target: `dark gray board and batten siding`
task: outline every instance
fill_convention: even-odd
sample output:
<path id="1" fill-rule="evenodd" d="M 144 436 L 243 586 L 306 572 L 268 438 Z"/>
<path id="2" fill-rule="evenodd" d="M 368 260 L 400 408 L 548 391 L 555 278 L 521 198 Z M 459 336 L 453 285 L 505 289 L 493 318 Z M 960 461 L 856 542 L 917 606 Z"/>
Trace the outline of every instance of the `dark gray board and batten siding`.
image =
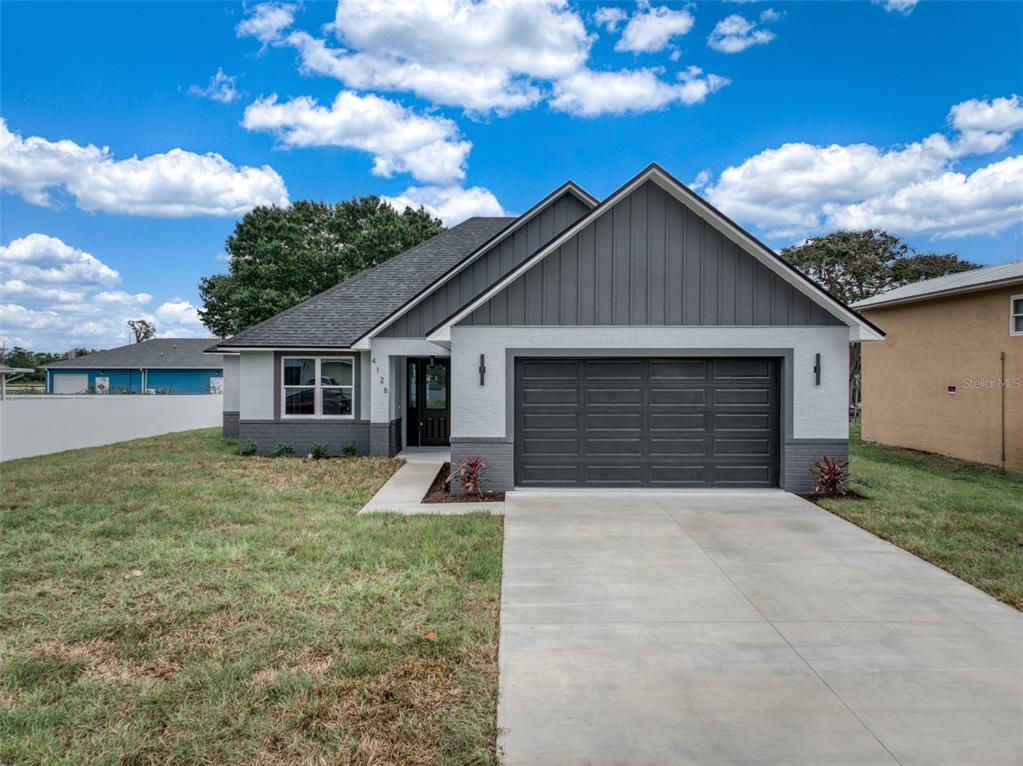
<path id="1" fill-rule="evenodd" d="M 647 182 L 592 222 L 466 317 L 460 325 L 598 326 L 814 326 L 843 324 L 839 319 L 800 292 L 655 183 Z"/>
<path id="2" fill-rule="evenodd" d="M 423 337 L 438 323 L 450 316 L 524 261 L 535 252 L 590 211 L 591 207 L 570 193 L 565 193 L 534 214 L 532 218 L 512 234 L 482 254 L 472 263 L 378 334 L 384 337 Z"/>

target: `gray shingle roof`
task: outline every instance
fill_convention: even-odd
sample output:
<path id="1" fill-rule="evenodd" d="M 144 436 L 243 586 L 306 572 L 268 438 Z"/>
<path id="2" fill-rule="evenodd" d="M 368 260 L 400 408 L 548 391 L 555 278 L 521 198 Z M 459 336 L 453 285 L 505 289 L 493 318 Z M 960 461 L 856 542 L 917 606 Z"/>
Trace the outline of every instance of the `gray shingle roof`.
<path id="1" fill-rule="evenodd" d="M 60 368 L 97 368 L 101 369 L 150 368 L 215 369 L 222 368 L 222 357 L 217 354 L 205 354 L 204 350 L 220 340 L 215 338 L 156 338 L 150 340 L 84 355 L 46 365 L 47 369 Z"/>
<path id="2" fill-rule="evenodd" d="M 855 309 L 863 309 L 900 302 L 936 297 L 942 294 L 968 291 L 975 288 L 981 289 L 1003 283 L 1010 283 L 1018 280 L 1023 281 L 1023 261 L 1015 261 L 1009 263 L 957 273 L 925 280 L 890 290 L 852 304 Z"/>
<path id="3" fill-rule="evenodd" d="M 259 324 L 255 325 L 220 343 L 221 348 L 260 347 L 347 348 L 358 339 L 515 220 L 515 217 L 473 217 L 402 253 Z"/>

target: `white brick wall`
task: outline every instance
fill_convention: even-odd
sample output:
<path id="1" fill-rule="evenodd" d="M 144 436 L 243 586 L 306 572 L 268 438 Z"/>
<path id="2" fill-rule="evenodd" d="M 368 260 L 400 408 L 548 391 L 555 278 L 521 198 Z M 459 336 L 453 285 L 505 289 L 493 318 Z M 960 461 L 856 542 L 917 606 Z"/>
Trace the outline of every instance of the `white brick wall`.
<path id="1" fill-rule="evenodd" d="M 274 382 L 274 357 L 273 352 L 266 351 L 240 352 L 239 375 L 239 411 L 241 420 L 273 420 Z"/>

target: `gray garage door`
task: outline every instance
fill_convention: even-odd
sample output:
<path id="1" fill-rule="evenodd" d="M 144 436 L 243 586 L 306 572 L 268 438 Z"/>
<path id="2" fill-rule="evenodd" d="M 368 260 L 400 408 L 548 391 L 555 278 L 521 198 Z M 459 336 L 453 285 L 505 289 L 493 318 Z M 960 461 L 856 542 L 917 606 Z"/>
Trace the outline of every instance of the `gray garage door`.
<path id="1" fill-rule="evenodd" d="M 777 360 L 756 358 L 676 359 L 585 358 L 581 359 L 517 359 L 515 370 L 515 479 L 518 486 L 774 487 L 778 485 L 779 425 L 779 376 Z"/>

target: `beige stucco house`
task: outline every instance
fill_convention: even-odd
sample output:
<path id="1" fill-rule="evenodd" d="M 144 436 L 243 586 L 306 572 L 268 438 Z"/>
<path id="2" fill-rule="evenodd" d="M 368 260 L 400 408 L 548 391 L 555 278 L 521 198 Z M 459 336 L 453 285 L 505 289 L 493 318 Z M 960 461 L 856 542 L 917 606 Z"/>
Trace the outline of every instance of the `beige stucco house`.
<path id="1" fill-rule="evenodd" d="M 933 452 L 1019 471 L 1023 469 L 1023 260 L 933 279 L 902 287 L 854 304 L 855 308 L 887 334 L 883 341 L 862 345 L 863 398 L 862 430 L 865 440 Z"/>

